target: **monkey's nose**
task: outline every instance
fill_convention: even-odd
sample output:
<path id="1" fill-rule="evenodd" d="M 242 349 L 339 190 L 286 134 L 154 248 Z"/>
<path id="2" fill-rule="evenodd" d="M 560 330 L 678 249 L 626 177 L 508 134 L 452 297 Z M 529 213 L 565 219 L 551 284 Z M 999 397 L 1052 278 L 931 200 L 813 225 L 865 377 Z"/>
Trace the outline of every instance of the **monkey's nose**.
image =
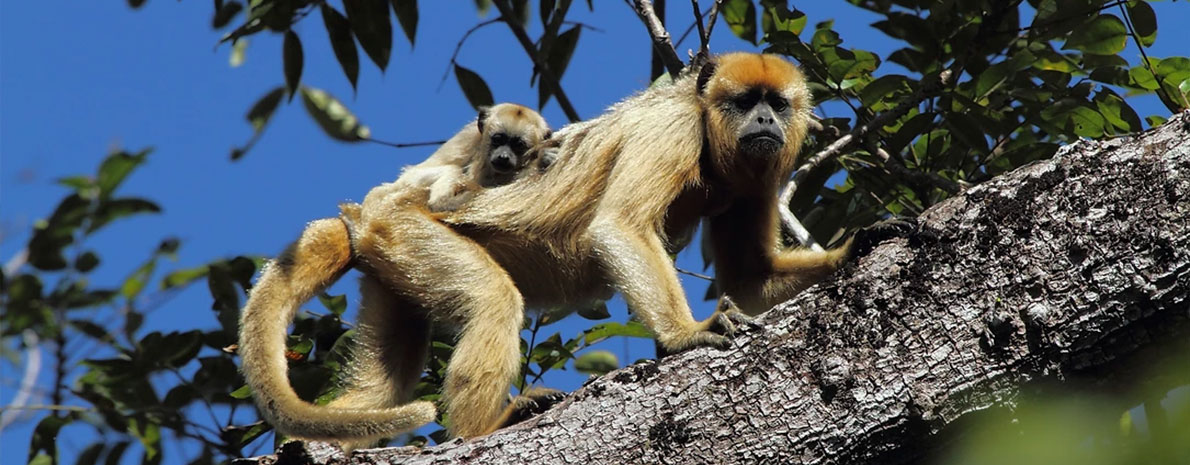
<path id="1" fill-rule="evenodd" d="M 494 168 L 500 171 L 509 171 L 515 168 L 513 160 L 509 157 L 496 157 L 491 161 L 493 168 Z"/>
<path id="2" fill-rule="evenodd" d="M 776 119 L 769 117 L 760 116 L 757 118 L 757 122 L 763 125 L 764 124 L 774 124 Z"/>

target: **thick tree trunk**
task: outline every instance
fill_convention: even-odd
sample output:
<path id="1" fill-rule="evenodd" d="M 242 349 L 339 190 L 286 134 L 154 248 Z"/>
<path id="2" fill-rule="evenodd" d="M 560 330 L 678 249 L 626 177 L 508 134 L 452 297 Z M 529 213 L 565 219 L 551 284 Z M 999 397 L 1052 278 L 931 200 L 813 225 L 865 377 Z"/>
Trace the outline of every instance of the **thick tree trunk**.
<path id="1" fill-rule="evenodd" d="M 914 463 L 940 443 L 943 429 L 978 411 L 1011 403 L 1039 380 L 1107 385 L 1131 374 L 1139 361 L 1184 345 L 1190 336 L 1190 113 L 1182 113 L 1158 129 L 1134 138 L 1072 144 L 1049 160 L 1035 163 L 966 191 L 922 214 L 920 233 L 885 242 L 848 269 L 762 316 L 762 327 L 749 329 L 727 350 L 698 349 L 656 362 L 639 363 L 590 382 L 551 410 L 524 423 L 472 441 L 456 441 L 423 450 L 406 448 L 359 451 L 350 460 L 327 446 L 292 444 L 282 450 L 283 463 L 536 463 L 540 464 L 713 463 Z M 236 463 L 276 463 L 276 455 Z"/>

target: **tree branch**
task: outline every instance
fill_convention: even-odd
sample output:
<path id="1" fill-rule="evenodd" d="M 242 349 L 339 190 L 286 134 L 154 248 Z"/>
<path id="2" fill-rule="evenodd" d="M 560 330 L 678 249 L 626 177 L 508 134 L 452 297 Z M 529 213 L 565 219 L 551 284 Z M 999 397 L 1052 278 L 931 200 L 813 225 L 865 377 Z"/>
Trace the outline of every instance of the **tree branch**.
<path id="1" fill-rule="evenodd" d="M 1079 142 L 1063 148 L 1051 159 L 1030 164 L 961 193 L 923 212 L 916 232 L 882 243 L 846 270 L 761 316 L 758 328 L 748 328 L 725 350 L 702 348 L 656 361 L 640 362 L 592 381 L 547 412 L 488 436 L 431 447 L 361 450 L 349 458 L 326 445 L 290 443 L 282 451 L 289 463 L 544 463 L 618 464 L 623 463 L 876 463 L 892 465 L 921 463 L 953 436 L 988 409 L 1011 407 L 1041 384 L 1064 383 L 1071 388 L 1135 383 L 1144 379 L 1141 362 L 1160 357 L 1185 359 L 1190 328 L 1190 227 L 1185 216 L 1190 204 L 1190 112 L 1182 112 L 1157 129 L 1132 138 Z M 277 457 L 261 457 L 236 464 L 276 463 Z M 1143 399 L 1120 399 L 1126 406 Z"/>
<path id="2" fill-rule="evenodd" d="M 653 41 L 654 49 L 657 51 L 671 76 L 677 77 L 684 67 L 684 63 L 678 56 L 671 42 L 669 33 L 664 27 L 653 8 L 652 2 L 648 0 L 635 0 L 635 3 L 630 5 L 645 25 Z"/>
<path id="3" fill-rule="evenodd" d="M 559 79 L 548 66 L 544 58 L 540 56 L 532 40 L 522 26 L 515 22 L 513 13 L 505 0 L 497 0 L 492 2 L 500 12 L 502 18 L 537 68 L 545 85 L 549 85 L 556 100 L 570 122 L 582 121 L 580 117 L 562 88 Z"/>

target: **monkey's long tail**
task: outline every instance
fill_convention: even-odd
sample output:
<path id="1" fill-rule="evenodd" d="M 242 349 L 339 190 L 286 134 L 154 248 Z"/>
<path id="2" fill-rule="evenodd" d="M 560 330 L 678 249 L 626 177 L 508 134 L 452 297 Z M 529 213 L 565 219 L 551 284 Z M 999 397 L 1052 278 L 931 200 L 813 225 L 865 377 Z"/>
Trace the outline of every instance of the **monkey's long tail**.
<path id="1" fill-rule="evenodd" d="M 285 357 L 287 328 L 302 304 L 334 283 L 349 269 L 352 256 L 349 232 L 344 222 L 336 217 L 311 222 L 299 239 L 283 252 L 281 256 L 267 267 L 252 291 L 241 316 L 239 346 L 243 372 L 262 414 L 278 431 L 290 436 L 321 440 L 365 439 L 392 436 L 434 421 L 437 411 L 431 402 L 415 402 L 389 409 L 361 410 L 347 410 L 313 405 L 299 398 L 288 382 L 288 365 Z"/>

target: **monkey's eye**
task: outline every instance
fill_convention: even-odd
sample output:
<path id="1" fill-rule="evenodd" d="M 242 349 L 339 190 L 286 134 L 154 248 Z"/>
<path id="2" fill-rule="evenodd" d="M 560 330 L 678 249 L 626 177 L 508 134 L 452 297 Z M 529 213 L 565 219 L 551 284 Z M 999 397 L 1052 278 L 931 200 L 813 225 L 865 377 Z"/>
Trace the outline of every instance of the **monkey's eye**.
<path id="1" fill-rule="evenodd" d="M 750 91 L 750 92 L 740 95 L 732 99 L 732 103 L 738 110 L 749 110 L 759 102 L 761 98 L 761 94 L 756 91 Z"/>
<path id="2" fill-rule="evenodd" d="M 509 145 L 514 151 L 518 152 L 522 152 L 528 148 L 527 145 L 523 139 L 519 137 L 510 138 Z"/>
<path id="3" fill-rule="evenodd" d="M 785 111 L 789 106 L 788 100 L 780 96 L 772 95 L 769 99 L 769 103 L 773 110 L 779 113 Z"/>
<path id="4" fill-rule="evenodd" d="M 491 144 L 494 146 L 500 146 L 504 145 L 508 143 L 508 136 L 504 133 L 496 133 L 491 136 Z"/>

